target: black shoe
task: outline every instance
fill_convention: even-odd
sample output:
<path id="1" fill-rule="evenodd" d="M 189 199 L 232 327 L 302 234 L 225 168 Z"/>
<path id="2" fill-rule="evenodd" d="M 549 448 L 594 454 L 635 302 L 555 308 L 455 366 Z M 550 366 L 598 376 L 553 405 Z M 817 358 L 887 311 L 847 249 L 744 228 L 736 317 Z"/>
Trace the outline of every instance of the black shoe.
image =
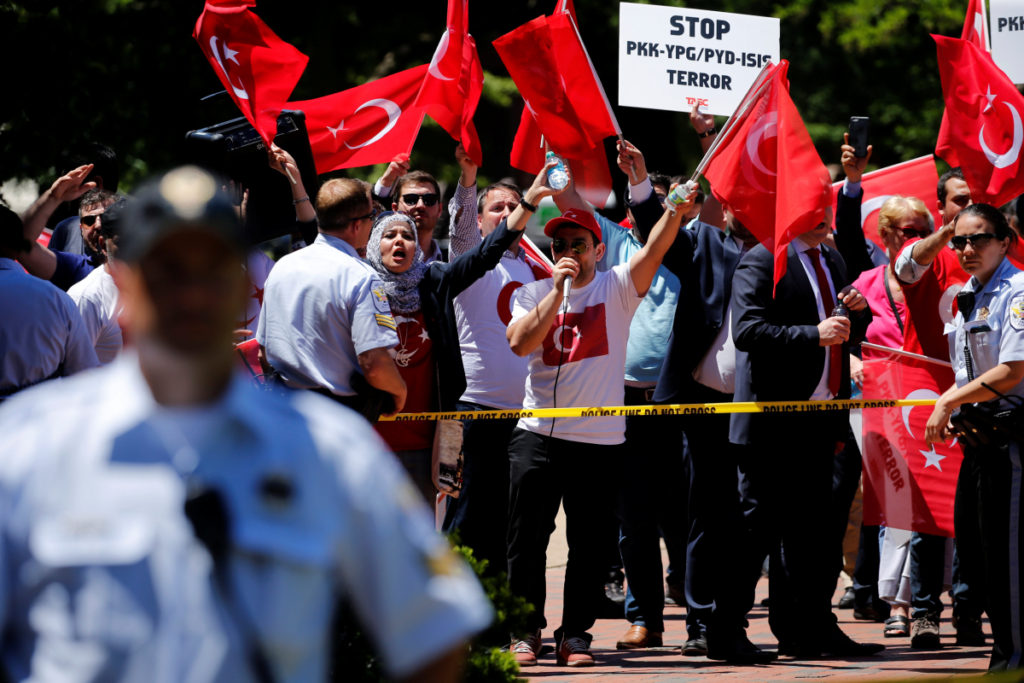
<path id="1" fill-rule="evenodd" d="M 874 643 L 856 643 L 837 626 L 830 629 L 830 634 L 822 644 L 821 649 L 822 654 L 840 657 L 858 657 L 875 655 L 885 650 L 885 645 Z"/>
<path id="2" fill-rule="evenodd" d="M 708 659 L 723 661 L 736 664 L 768 664 L 777 658 L 776 652 L 761 650 L 747 638 L 745 634 L 740 635 L 725 647 L 716 647 L 712 639 L 712 646 L 708 648 L 707 655 Z"/>
<path id="3" fill-rule="evenodd" d="M 780 644 L 779 653 L 793 656 L 799 659 L 816 659 L 826 656 L 842 658 L 860 657 L 876 655 L 885 649 L 885 645 L 870 643 L 857 643 L 840 630 L 838 626 L 834 626 L 824 640 L 785 646 Z"/>
<path id="4" fill-rule="evenodd" d="M 845 589 L 844 593 L 838 601 L 837 606 L 840 609 L 852 609 L 855 605 L 855 593 L 853 588 L 850 587 Z"/>
<path id="5" fill-rule="evenodd" d="M 683 656 L 691 657 L 708 656 L 708 646 L 705 634 L 701 634 L 697 637 L 688 639 L 682 647 L 681 652 Z"/>
<path id="6" fill-rule="evenodd" d="M 963 646 L 983 646 L 986 644 L 984 632 L 983 633 L 981 618 L 973 616 L 959 616 L 954 614 L 952 621 L 953 625 L 956 630 L 956 644 Z"/>

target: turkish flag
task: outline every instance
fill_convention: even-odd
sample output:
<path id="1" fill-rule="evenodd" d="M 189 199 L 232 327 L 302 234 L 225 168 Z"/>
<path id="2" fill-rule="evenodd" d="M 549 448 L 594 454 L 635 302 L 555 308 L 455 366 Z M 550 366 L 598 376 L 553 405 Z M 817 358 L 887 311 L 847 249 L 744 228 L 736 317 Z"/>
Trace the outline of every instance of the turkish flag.
<path id="1" fill-rule="evenodd" d="M 594 306 L 588 306 L 582 312 L 559 313 L 542 343 L 543 350 L 542 357 L 544 364 L 550 367 L 556 367 L 560 364 L 607 355 L 609 351 L 607 337 L 605 304 L 601 303 Z"/>
<path id="2" fill-rule="evenodd" d="M 321 174 L 331 170 L 390 162 L 398 154 L 407 154 L 411 151 L 423 120 L 423 110 L 413 105 L 428 68 L 425 64 L 340 92 L 312 100 L 290 102 L 287 107 L 305 112 L 307 128 L 317 170 Z"/>
<path id="3" fill-rule="evenodd" d="M 530 173 L 537 173 L 543 166 L 546 145 L 569 161 L 577 192 L 589 202 L 603 209 L 613 186 L 603 143 L 605 137 L 619 134 L 619 128 L 605 93 L 576 27 L 572 2 L 559 2 L 553 15 L 535 19 L 494 41 L 495 47 L 524 98 L 524 108 L 511 155 L 511 166 Z"/>
<path id="4" fill-rule="evenodd" d="M 534 275 L 535 279 L 546 279 L 552 276 L 553 265 L 550 259 L 530 240 L 524 232 L 520 244 L 526 255 L 527 261 Z"/>
<path id="5" fill-rule="evenodd" d="M 716 198 L 734 214 L 775 256 L 774 283 L 778 282 L 786 270 L 788 242 L 823 222 L 832 197 L 830 177 L 815 148 L 798 112 L 789 95 L 787 74 L 788 60 L 781 60 L 780 64 L 770 68 L 752 86 L 752 104 L 745 110 L 743 102 L 737 110 L 740 116 L 720 142 L 704 173 Z"/>
<path id="6" fill-rule="evenodd" d="M 303 72 L 309 58 L 281 39 L 247 8 L 256 4 L 252 1 L 234 2 L 216 1 L 206 3 L 193 31 L 193 35 L 222 83 L 243 114 L 260 134 L 268 147 L 277 133 L 277 119 Z"/>
<path id="7" fill-rule="evenodd" d="M 958 444 L 927 445 L 924 440 L 925 425 L 933 410 L 932 405 L 896 408 L 871 408 L 863 410 L 864 523 L 891 527 L 950 537 L 954 536 L 953 507 L 957 480 L 963 456 Z M 897 360 L 865 360 L 863 395 L 865 399 L 919 399 L 936 398 L 955 381 L 952 370 L 940 365 L 901 358 Z"/>
<path id="8" fill-rule="evenodd" d="M 1024 99 L 1009 78 L 994 62 L 989 54 L 966 40 L 931 35 L 937 44 L 938 61 L 949 126 L 947 140 L 940 139 L 935 153 L 950 162 L 957 161 L 971 190 L 973 200 L 999 206 L 1024 192 L 1024 166 L 1021 162 L 1021 148 L 1024 143 L 1024 125 L 1022 121 Z"/>
<path id="9" fill-rule="evenodd" d="M 461 141 L 467 153 L 478 167 L 482 162 L 482 151 L 473 119 L 482 91 L 484 77 L 475 42 L 468 32 L 468 0 L 449 0 L 448 5 L 446 30 L 439 42 L 416 100 L 417 106 L 423 107 L 430 116 L 455 139 Z"/>
<path id="10" fill-rule="evenodd" d="M 962 31 L 961 39 L 971 42 L 983 50 L 988 50 L 987 36 L 984 9 L 980 0 L 969 0 L 968 6 Z M 947 115 L 944 110 L 936 147 L 936 154 L 955 167 L 960 166 L 960 162 L 956 153 Z"/>
<path id="11" fill-rule="evenodd" d="M 877 229 L 879 210 L 888 197 L 896 195 L 921 199 L 931 212 L 936 225 L 941 225 L 941 215 L 937 210 L 937 196 L 936 191 L 938 176 L 933 157 L 931 154 L 874 171 L 862 176 L 861 185 L 862 192 L 861 215 L 862 226 L 865 236 L 881 248 L 885 249 Z M 843 189 L 844 180 L 833 184 L 833 204 L 835 206 L 839 192 Z"/>

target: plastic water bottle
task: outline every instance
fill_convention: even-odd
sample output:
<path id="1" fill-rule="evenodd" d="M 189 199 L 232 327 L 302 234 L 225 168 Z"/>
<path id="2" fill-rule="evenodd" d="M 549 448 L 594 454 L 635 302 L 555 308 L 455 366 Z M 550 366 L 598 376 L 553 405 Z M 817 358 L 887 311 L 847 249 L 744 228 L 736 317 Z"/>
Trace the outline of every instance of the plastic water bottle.
<path id="1" fill-rule="evenodd" d="M 557 164 L 548 170 L 547 175 L 548 184 L 552 189 L 561 190 L 567 186 L 569 179 L 567 168 L 564 161 L 552 151 L 547 151 L 545 158 L 546 164 L 557 160 Z"/>
<path id="2" fill-rule="evenodd" d="M 697 184 L 692 179 L 684 183 L 679 184 L 672 188 L 665 200 L 665 205 L 673 214 L 679 206 L 685 203 L 687 199 L 697 188 Z"/>

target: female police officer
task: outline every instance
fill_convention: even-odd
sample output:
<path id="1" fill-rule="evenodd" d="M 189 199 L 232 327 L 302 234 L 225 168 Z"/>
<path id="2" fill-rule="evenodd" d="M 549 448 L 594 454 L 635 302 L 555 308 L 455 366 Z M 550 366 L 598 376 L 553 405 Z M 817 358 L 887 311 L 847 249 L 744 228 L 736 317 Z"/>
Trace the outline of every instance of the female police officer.
<path id="1" fill-rule="evenodd" d="M 997 394 L 1024 396 L 1024 274 L 1005 257 L 1012 241 L 1018 239 L 996 207 L 977 203 L 964 209 L 955 220 L 951 241 L 963 269 L 972 275 L 958 297 L 958 314 L 947 328 L 957 381 L 938 400 L 927 425 L 926 438 L 932 444 L 954 436 L 950 419 L 955 408 L 970 413 L 966 405 L 989 401 L 984 407 L 1013 408 L 1015 404 Z M 986 605 L 994 635 L 990 671 L 1021 667 L 1024 613 L 1021 588 L 1024 581 L 1022 546 L 1019 523 L 1022 505 L 1022 442 L 1019 436 L 1024 410 L 1017 410 L 1017 436 L 1001 439 L 991 426 L 982 430 L 981 439 L 964 439 L 964 459 L 956 492 L 955 519 L 957 542 L 961 557 L 978 558 L 973 568 L 985 572 L 971 581 L 972 585 L 988 585 Z"/>

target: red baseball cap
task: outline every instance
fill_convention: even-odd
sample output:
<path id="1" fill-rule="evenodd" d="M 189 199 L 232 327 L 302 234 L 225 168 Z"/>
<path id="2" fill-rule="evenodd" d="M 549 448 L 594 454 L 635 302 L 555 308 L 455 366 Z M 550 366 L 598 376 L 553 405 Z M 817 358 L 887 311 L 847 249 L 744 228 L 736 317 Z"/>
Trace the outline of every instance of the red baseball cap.
<path id="1" fill-rule="evenodd" d="M 591 212 L 578 209 L 570 209 L 558 217 L 554 218 L 547 223 L 544 228 L 545 235 L 549 237 L 553 237 L 556 230 L 560 227 L 566 226 L 573 227 L 581 227 L 591 232 L 599 242 L 603 241 L 601 228 Z"/>

